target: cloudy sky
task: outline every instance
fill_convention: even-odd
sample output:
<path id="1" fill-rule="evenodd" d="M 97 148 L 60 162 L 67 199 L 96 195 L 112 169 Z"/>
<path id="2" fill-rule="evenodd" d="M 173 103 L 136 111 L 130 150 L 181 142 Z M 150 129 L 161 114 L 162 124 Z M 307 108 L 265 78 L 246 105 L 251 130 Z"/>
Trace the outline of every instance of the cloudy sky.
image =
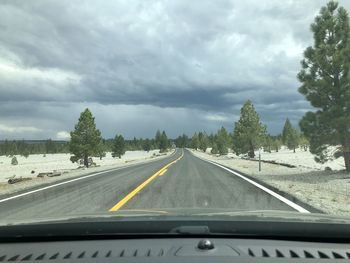
<path id="1" fill-rule="evenodd" d="M 120 132 L 126 137 L 153 137 L 157 128 L 165 130 L 172 138 L 184 132 L 190 134 L 197 130 L 212 132 L 223 126 L 231 130 L 238 117 L 240 106 L 250 98 L 272 134 L 279 133 L 287 116 L 296 124 L 306 110 L 310 110 L 309 105 L 297 91 L 299 84 L 296 78 L 303 50 L 313 42 L 309 27 L 325 0 L 273 0 L 265 1 L 247 0 L 243 1 L 225 0 L 128 0 L 80 1 L 0 0 L 0 139 L 47 139 L 65 139 L 81 113 L 88 106 L 96 117 L 97 125 L 106 139 L 111 137 Z M 339 2 L 350 11 L 350 1 L 344 0 Z"/>

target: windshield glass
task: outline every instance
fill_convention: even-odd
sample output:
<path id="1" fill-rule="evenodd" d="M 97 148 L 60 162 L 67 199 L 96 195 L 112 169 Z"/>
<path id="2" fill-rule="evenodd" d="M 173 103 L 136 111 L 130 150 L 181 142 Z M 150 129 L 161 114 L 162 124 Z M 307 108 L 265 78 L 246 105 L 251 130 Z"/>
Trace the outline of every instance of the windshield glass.
<path id="1" fill-rule="evenodd" d="M 322 217 L 350 219 L 350 25 L 349 18 L 350 2 L 346 0 L 333 1 L 321 0 L 309 1 L 295 0 L 233 1 L 142 0 L 116 1 L 43 1 L 1 0 L 0 8 L 0 224 L 86 218 L 97 221 L 107 217 L 130 218 L 145 216 L 165 219 L 171 217 L 201 218 L 250 216 L 254 219 L 270 216 L 278 220 L 314 220 L 318 214 Z"/>

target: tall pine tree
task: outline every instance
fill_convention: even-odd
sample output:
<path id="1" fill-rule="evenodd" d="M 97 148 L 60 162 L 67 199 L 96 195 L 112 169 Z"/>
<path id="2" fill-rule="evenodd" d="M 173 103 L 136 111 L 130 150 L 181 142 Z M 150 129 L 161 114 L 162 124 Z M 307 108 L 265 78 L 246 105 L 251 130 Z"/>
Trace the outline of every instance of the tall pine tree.
<path id="1" fill-rule="evenodd" d="M 75 126 L 75 130 L 70 133 L 71 137 L 69 144 L 69 149 L 72 154 L 71 161 L 76 163 L 79 159 L 83 159 L 85 167 L 89 167 L 89 162 L 88 160 L 90 156 L 101 156 L 101 148 L 102 139 L 100 131 L 96 128 L 95 119 L 89 109 L 84 110 L 81 114 L 77 124 Z"/>
<path id="2" fill-rule="evenodd" d="M 337 2 L 331 0 L 327 5 L 321 8 L 320 13 L 315 19 L 311 27 L 314 39 L 314 43 L 312 47 L 308 47 L 304 53 L 304 58 L 301 63 L 302 69 L 298 75 L 298 78 L 302 84 L 298 91 L 317 109 L 315 112 L 307 112 L 300 122 L 300 126 L 303 133 L 307 136 L 310 141 L 310 150 L 315 156 L 316 161 L 324 162 L 331 158 L 342 156 L 344 157 L 346 170 L 350 173 L 350 31 L 349 16 L 347 12 L 343 7 L 339 7 Z M 337 153 L 332 157 L 327 155 L 327 149 L 329 145 L 340 146 Z"/>
<path id="3" fill-rule="evenodd" d="M 254 106 L 250 100 L 248 100 L 241 109 L 240 114 L 240 119 L 235 124 L 233 138 L 233 145 L 234 151 L 238 154 L 243 154 L 248 153 L 249 157 L 254 158 L 255 156 L 254 150 L 260 147 L 262 144 L 266 135 L 266 126 L 260 122 L 260 118 L 254 107 Z"/>
<path id="4" fill-rule="evenodd" d="M 287 118 L 284 125 L 282 133 L 282 140 L 283 144 L 287 145 L 287 139 L 289 133 L 290 135 L 290 133 L 293 128 L 291 123 L 289 119 L 290 118 Z"/>

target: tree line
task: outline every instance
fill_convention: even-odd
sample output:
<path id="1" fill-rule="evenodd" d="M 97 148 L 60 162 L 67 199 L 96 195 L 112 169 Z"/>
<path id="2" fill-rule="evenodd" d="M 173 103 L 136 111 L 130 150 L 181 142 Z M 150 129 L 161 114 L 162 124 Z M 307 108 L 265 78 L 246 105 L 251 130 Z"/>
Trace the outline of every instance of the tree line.
<path id="1" fill-rule="evenodd" d="M 268 134 L 266 125 L 261 123 L 259 115 L 256 111 L 252 102 L 249 99 L 241 108 L 239 120 L 234 125 L 232 132 L 228 132 L 223 126 L 214 134 L 213 133 L 209 135 L 204 132 L 196 132 L 190 137 L 184 134 L 175 139 L 175 143 L 177 147 L 184 147 L 196 149 L 199 149 L 205 152 L 207 148 L 211 148 L 211 153 L 223 155 L 227 154 L 230 149 L 238 155 L 245 154 L 252 158 L 256 157 L 254 152 L 260 148 L 267 152 L 275 151 L 278 152 L 281 148 L 283 144 L 295 152 L 296 148 L 301 147 L 305 150 L 308 150 L 309 143 L 306 137 L 293 126 L 288 118 L 286 120 L 281 134 L 275 136 Z"/>
<path id="2" fill-rule="evenodd" d="M 44 141 L 34 141 L 28 142 L 24 140 L 5 140 L 0 142 L 0 155 L 11 156 L 15 155 L 19 155 L 27 157 L 32 154 L 44 154 L 65 153 L 69 152 L 68 142 L 54 141 L 50 139 Z"/>
<path id="3" fill-rule="evenodd" d="M 98 145 L 100 149 L 96 155 L 96 157 L 104 157 L 106 152 L 113 152 L 116 157 L 120 157 L 127 151 L 143 150 L 148 152 L 159 148 L 162 153 L 171 146 L 172 142 L 168 138 L 164 130 L 162 133 L 158 130 L 154 138 L 150 139 L 134 138 L 130 140 L 126 139 L 121 135 L 116 135 L 114 139 L 101 139 Z M 18 155 L 26 157 L 33 154 L 43 154 L 70 153 L 71 150 L 69 142 L 52 140 L 52 139 L 42 141 L 8 140 L 0 141 L 0 156 L 11 156 Z"/>

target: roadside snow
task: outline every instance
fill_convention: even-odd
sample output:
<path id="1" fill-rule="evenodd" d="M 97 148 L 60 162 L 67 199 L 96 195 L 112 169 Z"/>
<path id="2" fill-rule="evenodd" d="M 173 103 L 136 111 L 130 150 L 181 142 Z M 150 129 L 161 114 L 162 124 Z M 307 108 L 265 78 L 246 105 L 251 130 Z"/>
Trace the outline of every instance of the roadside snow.
<path id="1" fill-rule="evenodd" d="M 234 169 L 248 175 L 256 178 L 282 191 L 287 193 L 312 206 L 327 213 L 335 215 L 343 215 L 350 216 L 350 174 L 343 171 L 323 171 L 315 170 L 321 168 L 313 165 L 312 160 L 307 156 L 311 153 L 306 154 L 300 151 L 293 153 L 284 152 L 274 154 L 275 159 L 272 158 L 273 154 L 265 154 L 270 156 L 270 160 L 299 165 L 295 168 L 290 168 L 278 165 L 266 163 L 262 163 L 262 171 L 258 172 L 258 162 L 248 160 L 244 160 L 232 154 L 225 156 L 214 156 L 207 153 L 191 150 L 195 155 L 204 159 L 210 160 Z M 334 163 L 334 168 L 337 167 Z M 290 156 L 292 154 L 293 158 Z"/>
<path id="2" fill-rule="evenodd" d="M 173 152 L 173 151 L 160 155 L 158 150 L 153 150 L 148 152 L 144 151 L 128 151 L 123 155 L 121 159 L 112 157 L 110 152 L 101 161 L 98 157 L 92 159 L 96 163 L 97 167 L 85 168 L 79 168 L 79 165 L 70 161 L 70 154 L 46 154 L 46 158 L 41 154 L 31 155 L 27 158 L 20 156 L 16 156 L 19 165 L 11 165 L 11 158 L 4 156 L 0 156 L 0 195 L 11 193 L 34 186 L 59 181 L 64 179 L 71 178 L 91 173 L 124 166 L 127 166 L 131 164 L 139 163 L 156 158 L 163 158 Z M 12 185 L 7 183 L 8 178 L 15 176 L 18 177 L 32 178 L 32 180 L 20 182 Z M 37 178 L 38 173 L 54 172 L 52 171 L 61 172 L 62 176 L 52 177 Z"/>
<path id="3" fill-rule="evenodd" d="M 301 167 L 310 168 L 314 170 L 323 170 L 327 167 L 329 167 L 333 170 L 344 170 L 345 166 L 343 158 L 339 158 L 332 161 L 329 161 L 324 164 L 317 163 L 314 159 L 314 155 L 309 152 L 310 151 L 305 151 L 301 149 L 296 149 L 296 154 L 291 150 L 283 148 L 278 152 L 267 153 L 269 152 L 261 152 L 261 156 L 262 160 L 273 160 L 277 162 L 283 163 L 290 164 Z M 256 156 L 258 156 L 258 152 L 256 152 Z"/>

